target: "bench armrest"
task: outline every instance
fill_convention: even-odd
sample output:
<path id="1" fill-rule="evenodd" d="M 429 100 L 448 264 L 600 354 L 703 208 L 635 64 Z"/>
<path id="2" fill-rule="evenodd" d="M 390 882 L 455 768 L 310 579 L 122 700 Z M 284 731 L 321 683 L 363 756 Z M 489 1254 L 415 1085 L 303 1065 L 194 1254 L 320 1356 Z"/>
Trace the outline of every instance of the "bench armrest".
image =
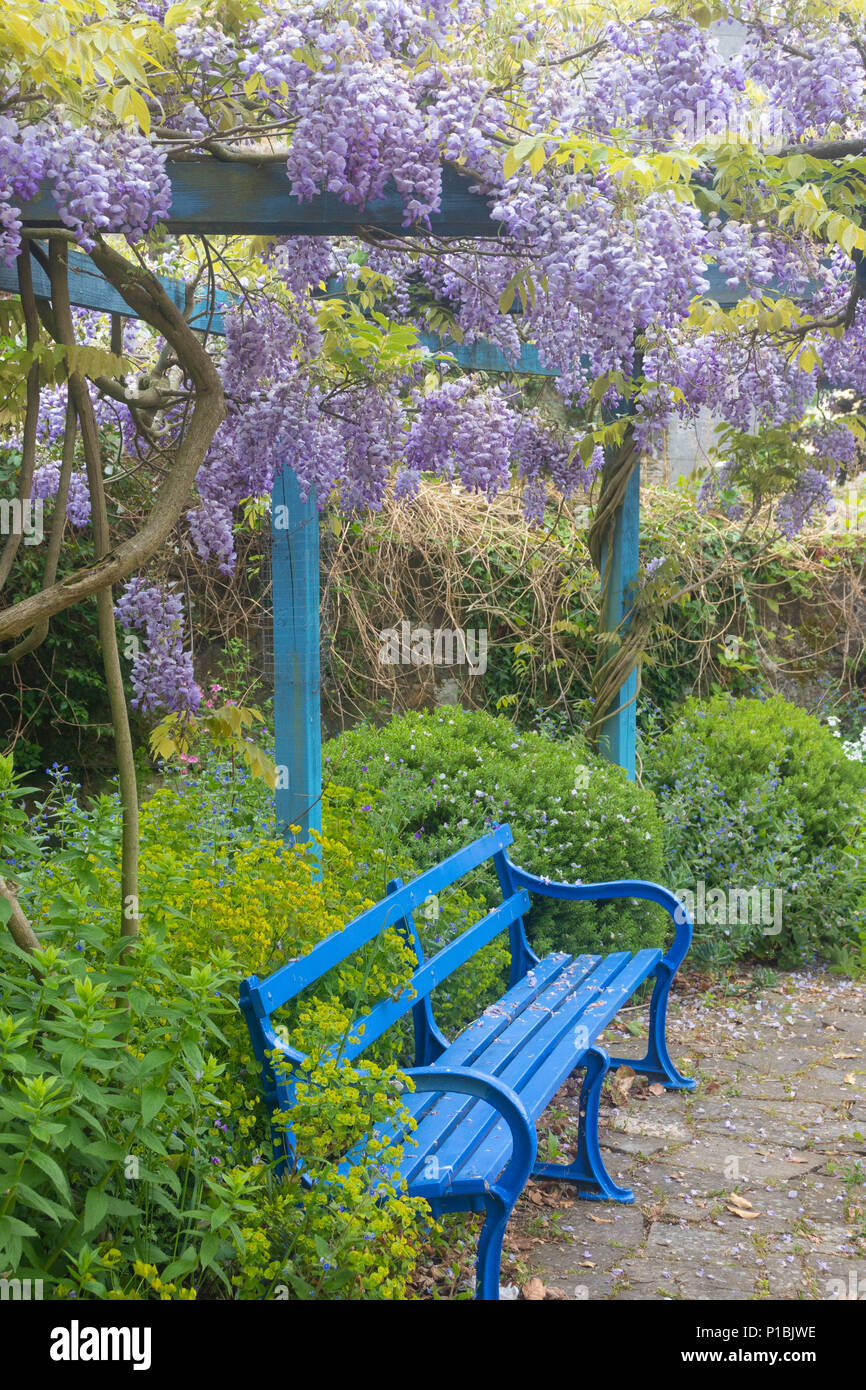
<path id="1" fill-rule="evenodd" d="M 473 1096 L 489 1104 L 502 1115 L 509 1127 L 512 1138 L 512 1154 L 492 1190 L 504 1187 L 507 1200 L 512 1203 L 523 1189 L 534 1167 L 537 1151 L 537 1136 L 535 1126 L 522 1102 L 514 1091 L 500 1080 L 463 1068 L 424 1067 L 405 1069 L 403 1074 L 412 1079 L 417 1092 L 455 1092 Z"/>
<path id="2" fill-rule="evenodd" d="M 642 898 L 655 903 L 666 910 L 674 923 L 675 931 L 674 942 L 664 958 L 664 964 L 674 973 L 689 950 L 692 938 L 692 922 L 684 905 L 672 891 L 652 882 L 639 880 L 622 880 L 598 883 L 570 884 L 540 877 L 516 866 L 506 857 L 509 869 L 515 888 L 519 886 L 543 896 L 567 900 L 607 900 L 621 898 Z"/>

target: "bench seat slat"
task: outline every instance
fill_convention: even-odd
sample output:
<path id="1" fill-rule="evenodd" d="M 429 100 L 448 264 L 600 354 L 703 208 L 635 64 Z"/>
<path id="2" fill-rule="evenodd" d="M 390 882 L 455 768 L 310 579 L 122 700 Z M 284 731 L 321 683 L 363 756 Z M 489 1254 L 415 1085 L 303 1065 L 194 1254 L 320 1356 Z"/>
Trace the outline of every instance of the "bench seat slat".
<path id="1" fill-rule="evenodd" d="M 450 1043 L 447 1049 L 449 1066 L 472 1067 L 483 1050 L 493 1040 L 501 1035 L 521 1013 L 533 1005 L 544 990 L 549 987 L 568 965 L 571 959 L 566 953 L 551 953 L 540 962 L 499 1000 L 488 1006 L 481 1015 Z M 419 1098 L 419 1104 L 424 1108 L 429 1109 L 435 1097 L 428 1095 Z M 601 960 L 597 957 L 588 959 Z"/>
<path id="2" fill-rule="evenodd" d="M 480 1038 L 477 1024 L 470 1025 L 436 1061 L 441 1067 L 468 1066 L 488 1075 L 498 1075 L 510 1085 L 515 1086 L 509 1074 L 509 1067 L 531 1036 L 541 1028 L 551 1012 L 580 985 L 598 971 L 602 972 L 595 988 L 601 988 L 609 972 L 616 969 L 599 956 L 563 957 L 556 958 L 561 964 L 555 976 L 525 999 L 524 1005 L 500 1026 Z M 418 1144 L 417 1151 L 407 1147 L 407 1154 L 429 1154 L 443 1145 L 451 1131 L 467 1122 L 474 1127 L 478 1121 L 477 1102 L 461 1095 L 424 1096 L 426 1113 L 412 1137 Z M 482 1103 L 482 1109 L 491 1118 L 494 1113 Z M 629 957 L 625 952 L 620 961 L 624 965 Z M 451 1172 L 456 1165 L 450 1158 Z"/>
<path id="3" fill-rule="evenodd" d="M 633 956 L 625 952 L 605 958 L 575 958 L 571 982 L 565 970 L 507 1027 L 503 1030 L 469 1063 L 480 1072 L 496 1076 L 516 1091 L 534 1120 L 543 1112 L 552 1097 L 574 1069 L 579 1053 L 574 1040 L 575 1028 L 584 1023 L 590 1043 L 603 1031 L 624 1001 L 652 971 L 662 955 L 658 950 L 643 950 Z M 407 1143 L 401 1172 L 417 1195 L 433 1195 L 477 1189 L 484 1179 L 494 1180 L 510 1155 L 510 1134 L 506 1126 L 504 1134 L 495 1111 L 486 1103 L 443 1094 L 427 1112 L 412 1137 L 418 1141 L 418 1149 Z M 431 1156 L 437 1158 L 439 1176 L 435 1179 L 424 1176 Z M 444 1067 L 455 1064 L 448 1049 L 437 1062 Z M 587 973 L 585 961 L 596 962 Z M 463 1043 L 472 1026 L 456 1042 Z"/>
<path id="4" fill-rule="evenodd" d="M 542 960 L 498 1001 L 492 1005 L 448 1046 L 449 1065 L 472 1066 L 480 1050 L 491 1039 L 500 1034 L 520 1012 L 532 1003 L 545 988 L 568 964 L 571 959 L 567 953 L 552 953 Z M 432 1093 L 406 1095 L 403 1103 L 417 1124 L 442 1096 Z M 387 1127 L 388 1136 L 396 1142 L 399 1131 L 395 1128 Z M 602 957 L 587 957 L 597 962 Z"/>
<path id="5" fill-rule="evenodd" d="M 581 1014 L 613 978 L 626 967 L 631 958 L 629 953 L 618 953 L 603 959 L 587 976 L 578 967 L 583 958 L 577 958 L 547 991 L 476 1059 L 474 1066 L 481 1073 L 495 1075 L 518 1093 L 530 1074 L 545 1063 L 545 1055 L 565 1036 L 571 1048 L 572 1068 L 578 1063 L 571 1035 Z M 482 1102 L 471 1102 L 455 1116 L 450 1113 L 455 1098 L 446 1095 L 423 1133 L 420 1125 L 415 1136 L 428 1155 L 435 1152 L 443 1185 L 451 1185 L 496 1118 L 496 1111 Z M 439 1063 L 447 1065 L 444 1053 Z"/>
<path id="6" fill-rule="evenodd" d="M 651 972 L 661 958 L 661 951 L 646 950 L 636 953 L 629 967 L 618 976 L 598 1000 L 581 1014 L 579 1021 L 585 1021 L 592 1037 L 597 1037 L 613 1019 L 625 1001 Z M 535 1119 L 543 1112 L 574 1067 L 574 1050 L 570 1027 L 557 1045 L 545 1057 L 543 1067 L 535 1069 L 518 1090 L 521 1099 Z M 489 1123 L 483 1141 L 455 1175 L 451 1190 L 456 1192 L 476 1190 L 481 1181 L 497 1176 L 508 1160 L 511 1149 L 510 1133 L 495 1116 L 494 1123 Z"/>

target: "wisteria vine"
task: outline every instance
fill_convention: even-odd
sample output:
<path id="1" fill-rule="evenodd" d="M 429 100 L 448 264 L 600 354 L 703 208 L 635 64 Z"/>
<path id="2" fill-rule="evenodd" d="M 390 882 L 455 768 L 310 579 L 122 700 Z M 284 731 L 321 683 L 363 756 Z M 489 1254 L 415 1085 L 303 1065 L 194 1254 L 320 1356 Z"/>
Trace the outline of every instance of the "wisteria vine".
<path id="1" fill-rule="evenodd" d="M 28 205 L 49 189 L 72 241 L 87 251 L 111 233 L 139 245 L 170 212 L 172 160 L 249 157 L 284 163 L 288 192 L 304 202 L 326 193 L 359 208 L 393 187 L 402 198 L 404 235 L 334 245 L 314 237 L 277 241 L 258 251 L 260 274 L 222 281 L 238 300 L 217 353 L 227 412 L 201 468 L 187 526 L 199 555 L 231 573 L 239 505 L 269 492 L 278 469 L 289 467 L 322 507 L 335 496 L 344 510 L 381 506 L 389 487 L 407 505 L 428 473 L 490 498 L 515 481 L 522 487 L 528 524 L 542 525 L 548 500 L 590 490 L 605 462 L 597 426 L 631 377 L 640 376 L 630 422 L 638 447 L 652 449 L 675 417 L 692 420 L 703 409 L 746 437 L 772 427 L 792 430 L 800 472 L 782 471 L 774 499 L 777 530 L 788 539 L 831 504 L 831 483 L 859 466 L 855 430 L 808 412 L 827 382 L 866 394 L 866 341 L 849 251 L 788 215 L 763 153 L 747 145 L 741 195 L 714 154 L 713 135 L 724 131 L 728 154 L 757 112 L 782 112 L 785 139 L 807 145 L 817 134 L 857 140 L 866 122 L 866 20 L 815 0 L 807 20 L 750 0 L 730 8 L 736 41 L 685 8 L 662 12 L 637 2 L 610 20 L 540 3 L 505 6 L 474 0 L 265 0 L 233 7 L 149 2 L 115 7 L 119 16 L 143 21 L 160 59 L 144 98 L 149 120 L 116 120 L 108 103 L 87 113 L 36 98 L 9 62 L 0 107 L 0 260 L 13 264 L 28 234 Z M 563 400 L 560 412 L 527 403 L 517 379 L 498 385 L 420 357 L 386 370 L 329 357 L 327 334 L 315 297 L 331 278 L 374 285 L 377 309 L 424 332 L 431 323 L 466 345 L 485 338 L 517 366 L 524 343 L 532 343 Z M 198 696 L 180 633 L 180 599 L 137 577 L 119 600 L 118 616 L 145 639 L 132 673 L 139 708 L 194 706 Z M 444 243 L 429 234 L 449 165 L 486 201 L 500 234 L 493 240 Z M 188 418 L 180 388 L 160 418 L 94 391 L 97 424 L 164 453 Z M 51 451 L 64 427 L 65 390 L 43 390 L 32 496 L 47 501 L 58 493 L 59 467 Z M 744 479 L 733 459 L 721 457 L 702 487 L 699 504 L 743 508 L 744 500 L 722 501 Z M 755 312 L 711 328 L 709 268 Z M 87 526 L 91 505 L 84 472 L 75 467 L 65 508 L 72 527 Z M 794 315 L 773 325 L 771 295 L 795 300 L 808 293 L 814 331 Z M 859 195 L 837 179 L 837 212 Z M 172 251 L 150 239 L 143 254 L 172 261 Z M 820 323 L 845 326 L 842 334 L 821 335 Z"/>

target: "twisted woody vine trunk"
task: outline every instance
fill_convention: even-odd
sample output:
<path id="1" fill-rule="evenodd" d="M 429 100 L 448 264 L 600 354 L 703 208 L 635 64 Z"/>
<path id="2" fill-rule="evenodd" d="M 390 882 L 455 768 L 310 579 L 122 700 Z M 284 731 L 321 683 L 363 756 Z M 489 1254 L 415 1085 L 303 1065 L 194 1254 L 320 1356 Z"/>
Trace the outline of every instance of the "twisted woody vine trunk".
<path id="1" fill-rule="evenodd" d="M 128 303 L 138 318 L 153 327 L 168 343 L 193 390 L 193 408 L 185 432 L 144 524 L 130 537 L 109 548 L 101 559 L 75 570 L 57 582 L 0 610 L 0 642 L 19 636 L 38 624 L 141 569 L 167 540 L 189 502 L 194 481 L 226 410 L 221 380 L 210 355 L 154 275 L 142 267 L 131 263 L 102 241 L 89 254 L 99 270 Z M 114 396 L 136 408 L 142 404 L 141 398 L 115 391 Z M 160 409 L 160 392 L 156 389 L 152 406 Z M 41 229 L 38 235 L 54 239 L 55 233 Z"/>
<path id="2" fill-rule="evenodd" d="M 34 359 L 28 369 L 26 380 L 26 401 L 23 428 L 21 461 L 19 472 L 18 496 L 23 510 L 31 500 L 32 484 L 35 466 L 37 429 L 40 397 L 39 362 Z M 29 251 L 27 247 L 17 257 L 17 271 L 25 325 L 25 340 L 27 351 L 32 353 L 39 339 L 39 320 L 34 295 Z M 21 532 L 13 528 L 0 551 L 0 591 L 6 582 L 13 566 L 21 540 Z"/>
<path id="3" fill-rule="evenodd" d="M 56 578 L 66 521 L 66 508 L 74 460 L 78 419 L 74 402 L 70 393 L 66 408 L 59 478 L 42 580 L 43 589 L 53 584 Z M 25 656 L 38 648 L 47 638 L 50 622 L 46 619 L 33 627 L 28 634 L 7 651 L 0 653 L 0 667 L 13 666 Z"/>
<path id="4" fill-rule="evenodd" d="M 122 820 L 120 935 L 130 939 L 139 931 L 138 869 L 139 830 L 137 776 L 116 631 L 112 585 L 138 570 L 163 546 L 189 502 L 195 477 L 225 412 L 222 384 L 208 352 L 154 275 L 101 242 L 91 254 L 102 274 L 120 292 L 139 317 L 161 334 L 191 387 L 191 415 L 176 454 L 142 527 L 132 536 L 112 546 L 97 424 L 87 381 L 78 371 L 71 371 L 60 481 L 41 590 L 0 610 L 0 640 L 21 639 L 0 656 L 0 664 L 13 665 L 45 639 L 52 616 L 89 597 L 96 598 L 99 636 L 116 748 Z M 91 503 L 94 561 L 57 581 L 57 569 L 65 519 L 65 502 L 74 453 L 76 421 L 82 444 Z M 42 321 L 58 343 L 71 348 L 75 340 L 68 286 L 68 238 L 50 234 L 49 268 L 52 306 L 40 305 Z M 19 488 L 22 505 L 31 501 L 39 399 L 38 363 L 28 374 L 23 459 Z M 28 250 L 18 259 L 28 347 L 32 348 L 39 337 Z M 8 884 L 2 883 L 2 895 L 12 902 L 10 926 L 18 944 L 31 951 L 39 945 Z M 163 392 L 157 382 L 145 399 L 148 409 L 158 410 L 177 400 L 176 392 Z M 141 395 L 128 395 L 118 383 L 97 383 L 136 410 L 143 404 Z M 0 590 L 8 577 L 16 552 L 8 542 L 0 559 Z"/>
<path id="5" fill-rule="evenodd" d="M 593 697 L 593 713 L 590 726 L 592 740 L 597 747 L 603 722 L 635 701 L 640 687 L 640 659 L 646 643 L 649 625 L 638 609 L 632 607 L 613 633 L 600 635 L 592 685 Z M 607 612 L 612 566 L 606 561 L 612 552 L 617 513 L 622 506 L 628 484 L 639 461 L 639 453 L 635 443 L 633 425 L 628 423 L 620 446 L 606 452 L 601 492 L 588 538 L 591 559 L 602 576 L 601 614 Z M 637 686 L 634 696 L 620 705 L 618 695 L 633 671 L 637 671 Z"/>
<path id="6" fill-rule="evenodd" d="M 0 898 L 4 899 L 9 905 L 10 913 L 7 924 L 15 944 L 21 949 L 30 954 L 42 949 L 42 945 L 20 905 L 14 888 L 0 874 Z"/>
<path id="7" fill-rule="evenodd" d="M 112 587 L 107 585 L 96 592 L 98 631 L 110 708 L 118 771 L 122 824 L 120 934 L 126 937 L 137 937 L 139 928 L 138 879 L 139 814 L 137 780 L 132 739 L 117 641 Z M 97 423 L 87 382 L 78 371 L 70 371 L 68 379 L 68 394 L 79 423 L 91 503 L 91 521 L 95 559 L 98 563 L 108 554 L 111 542 Z M 59 342 L 68 348 L 75 342 L 68 285 L 68 252 L 65 243 L 54 240 L 49 249 L 49 269 L 54 317 Z"/>

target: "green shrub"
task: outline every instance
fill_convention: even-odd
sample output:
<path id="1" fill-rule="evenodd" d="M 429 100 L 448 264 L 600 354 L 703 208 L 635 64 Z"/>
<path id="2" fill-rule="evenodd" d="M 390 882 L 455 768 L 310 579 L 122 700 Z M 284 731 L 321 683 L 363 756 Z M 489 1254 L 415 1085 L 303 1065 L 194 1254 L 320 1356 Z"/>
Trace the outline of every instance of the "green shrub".
<path id="1" fill-rule="evenodd" d="M 112 950 L 99 953 L 91 936 L 85 952 L 47 947 L 33 963 L 34 981 L 15 959 L 7 960 L 0 1021 L 0 1064 L 11 1081 L 0 1096 L 3 1143 L 0 1152 L 0 1266 L 19 1277 L 43 1279 L 46 1296 L 129 1298 L 251 1297 L 400 1298 L 413 1267 L 425 1204 L 407 1197 L 387 1175 L 400 1160 L 401 1147 L 375 1138 L 374 1125 L 399 1126 L 405 1118 L 398 1070 L 365 1062 L 363 1073 L 341 1060 L 318 1066 L 314 1085 L 299 1086 L 299 1103 L 292 1116 L 306 1173 L 320 1180 L 312 1192 L 303 1187 L 299 1170 L 278 1184 L 270 1171 L 267 1118 L 259 1096 L 256 1071 L 234 1004 L 238 967 L 227 951 L 184 971 L 162 939 L 142 938 L 131 965 L 119 965 Z M 339 1162 L 351 1146 L 357 1163 L 347 1175 L 339 1172 Z M 315 1039 L 309 1050 L 321 1062 Z"/>
<path id="2" fill-rule="evenodd" d="M 164 941 L 148 935 L 139 942 L 133 964 L 122 964 L 98 931 L 81 924 L 79 941 L 48 946 L 26 965 L 7 941 L 2 941 L 4 975 L 0 1004 L 0 1062 L 9 1081 L 0 1097 L 3 1138 L 0 1154 L 0 1265 L 20 1276 L 43 1279 L 48 1297 L 74 1290 L 79 1295 L 137 1296 L 140 1280 L 135 1264 L 158 1266 L 161 1280 L 180 1296 L 194 1296 L 193 1280 L 223 1281 L 237 1221 L 267 1176 L 252 1165 L 243 1111 L 233 1115 L 228 1095 L 226 1026 L 234 1014 L 232 961 L 221 951 L 191 966 L 172 963 Z M 232 1127 L 235 1153 L 228 1154 L 222 1133 Z"/>
<path id="3" fill-rule="evenodd" d="M 327 743 L 323 763 L 334 780 L 368 795 L 368 813 L 384 844 L 407 851 L 420 871 L 451 854 L 497 824 L 508 822 L 516 839 L 511 855 L 518 864 L 540 875 L 575 882 L 630 878 L 658 880 L 661 874 L 661 826 L 652 795 L 629 783 L 623 771 L 595 757 L 580 737 L 557 743 L 535 733 L 519 733 L 508 718 L 452 709 L 431 713 L 412 713 L 396 718 L 380 730 L 364 725 Z M 663 912 L 643 902 L 566 903 L 536 897 L 527 925 L 535 949 L 541 954 L 553 950 L 606 952 L 662 943 L 670 921 Z M 500 901 L 494 873 L 484 869 L 473 878 L 488 904 Z"/>
<path id="4" fill-rule="evenodd" d="M 781 895 L 782 922 L 734 922 L 729 911 L 724 922 L 696 923 L 696 957 L 719 967 L 747 954 L 796 966 L 820 957 L 841 962 L 857 943 L 863 907 L 857 905 L 858 883 L 862 883 L 863 840 L 857 852 L 851 846 L 863 817 L 866 776 L 863 765 L 847 759 L 832 731 L 806 712 L 778 697 L 762 700 L 717 696 L 708 701 L 688 700 L 673 728 L 645 749 L 644 777 L 657 793 L 664 821 L 667 876 L 674 886 L 696 892 L 696 885 L 720 890 L 761 888 Z"/>
<path id="5" fill-rule="evenodd" d="M 397 1298 L 405 1295 L 426 1205 L 409 1199 L 380 1171 L 399 1162 L 399 1144 L 383 1147 L 372 1131 L 379 1123 L 399 1130 L 405 1113 L 394 1063 L 364 1059 L 363 1070 L 335 1060 L 302 1092 L 296 1121 L 310 1154 L 298 1153 L 324 1180 L 310 1193 L 296 1171 L 280 1184 L 273 1177 L 269 1125 L 246 1027 L 236 1003 L 240 978 L 304 953 L 381 893 L 385 869 L 368 822 L 349 804 L 325 808 L 325 882 L 313 883 L 308 854 L 285 851 L 271 820 L 243 820 L 244 788 L 216 769 L 202 789 L 190 778 L 161 790 L 142 806 L 140 898 L 143 932 L 129 956 L 121 958 L 116 935 L 119 829 L 117 799 L 106 795 L 85 806 L 61 776 L 47 812 L 33 817 L 30 838 L 21 835 L 17 789 L 8 775 L 0 783 L 0 821 L 6 850 L 0 860 L 46 948 L 30 958 L 0 932 L 0 1062 L 6 1079 L 0 1099 L 0 1274 L 43 1279 L 46 1297 L 148 1298 L 237 1297 Z M 381 939 L 372 969 L 349 962 L 324 1000 L 305 1000 L 292 1017 L 294 1037 L 303 1050 L 321 1054 L 327 1027 L 345 1033 L 373 1002 L 402 988 L 408 967 L 404 942 Z M 337 1139 L 355 1145 L 358 1165 L 348 1177 L 338 1173 Z M 314 1135 L 325 1136 L 331 1148 L 313 1145 Z"/>

